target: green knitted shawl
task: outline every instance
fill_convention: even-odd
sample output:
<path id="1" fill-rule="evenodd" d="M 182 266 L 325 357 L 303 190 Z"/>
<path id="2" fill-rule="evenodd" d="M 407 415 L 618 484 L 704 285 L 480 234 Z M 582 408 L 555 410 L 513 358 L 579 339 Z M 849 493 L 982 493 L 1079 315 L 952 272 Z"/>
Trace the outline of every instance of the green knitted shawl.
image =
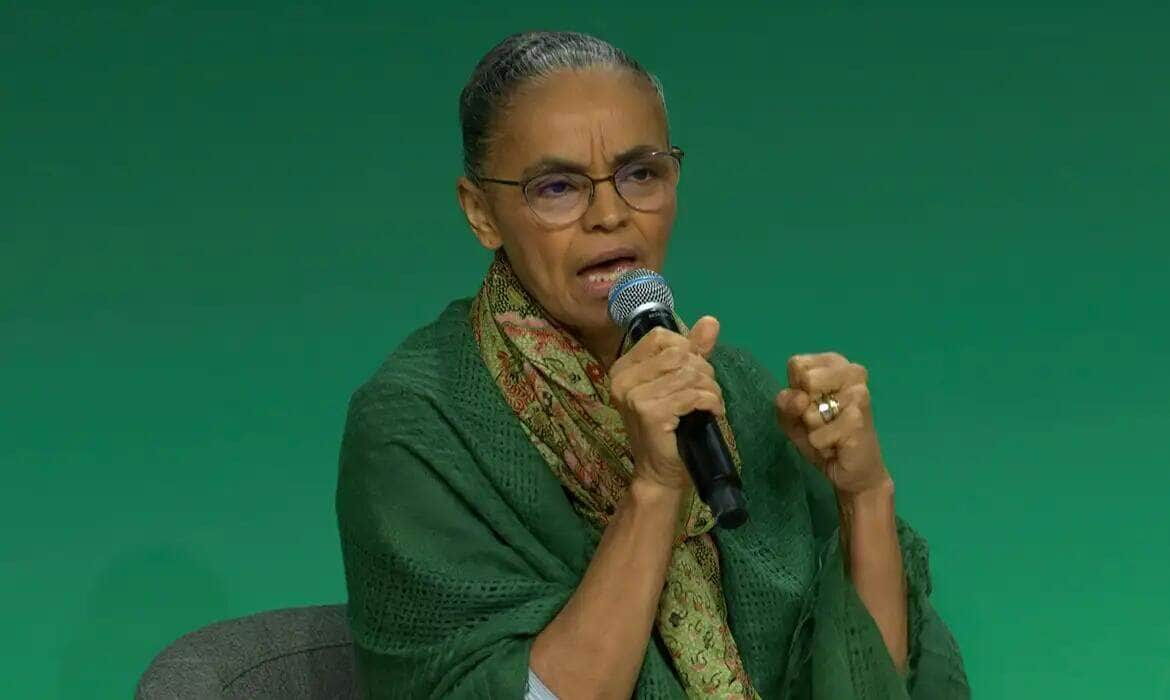
<path id="1" fill-rule="evenodd" d="M 370 697 L 522 698 L 532 641 L 572 595 L 601 536 L 574 510 L 561 484 L 530 441 L 486 369 L 468 324 L 469 299 L 454 301 L 436 321 L 412 334 L 352 396 L 341 448 L 336 504 L 360 683 Z M 837 544 L 836 504 L 827 481 L 797 453 L 776 425 L 773 400 L 780 386 L 765 368 L 743 351 L 719 345 L 711 356 L 738 442 L 751 520 L 735 531 L 716 530 L 728 618 L 746 670 L 763 698 L 871 699 L 906 698 L 941 700 L 970 697 L 960 655 L 952 636 L 929 603 L 930 584 L 926 544 L 905 522 L 898 525 L 910 592 L 910 673 L 905 679 L 896 672 L 876 627 L 846 576 Z M 635 694 L 642 698 L 685 698 L 658 634 L 648 644 Z"/>

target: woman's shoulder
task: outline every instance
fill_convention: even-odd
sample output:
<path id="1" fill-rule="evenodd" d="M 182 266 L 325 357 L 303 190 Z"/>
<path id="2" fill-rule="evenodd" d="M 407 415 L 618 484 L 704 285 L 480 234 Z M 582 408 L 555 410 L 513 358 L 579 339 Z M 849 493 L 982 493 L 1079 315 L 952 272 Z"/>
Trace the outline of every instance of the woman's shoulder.
<path id="1" fill-rule="evenodd" d="M 419 398 L 431 401 L 445 397 L 450 391 L 453 376 L 461 370 L 474 350 L 468 318 L 470 298 L 452 300 L 435 319 L 407 335 L 382 361 L 370 376 L 353 392 L 350 402 L 351 408 L 390 396 Z"/>

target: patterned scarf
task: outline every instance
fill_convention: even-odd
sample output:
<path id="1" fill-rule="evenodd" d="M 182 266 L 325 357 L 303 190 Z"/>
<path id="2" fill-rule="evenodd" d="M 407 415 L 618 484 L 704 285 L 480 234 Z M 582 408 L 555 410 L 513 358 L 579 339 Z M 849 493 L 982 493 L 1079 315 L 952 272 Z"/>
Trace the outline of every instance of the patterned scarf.
<path id="1" fill-rule="evenodd" d="M 497 255 L 472 306 L 470 321 L 485 363 L 531 441 L 570 494 L 575 510 L 600 532 L 605 528 L 633 477 L 633 462 L 623 421 L 611 402 L 608 374 L 598 360 L 567 330 L 555 322 L 524 290 L 503 253 Z M 721 586 L 718 551 L 709 532 L 714 523 L 709 509 L 692 492 L 688 506 L 680 510 L 680 520 L 664 587 L 657 610 L 656 625 L 689 697 L 716 698 L 757 698 L 729 628 Z M 741 462 L 729 424 L 721 417 L 719 423 L 738 469 Z"/>

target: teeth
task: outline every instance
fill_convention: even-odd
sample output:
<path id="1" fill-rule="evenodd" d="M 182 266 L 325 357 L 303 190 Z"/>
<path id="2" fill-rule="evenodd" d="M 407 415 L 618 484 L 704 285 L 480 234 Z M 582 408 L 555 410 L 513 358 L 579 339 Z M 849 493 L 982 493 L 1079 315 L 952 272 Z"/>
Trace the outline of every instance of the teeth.
<path id="1" fill-rule="evenodd" d="M 588 275 L 589 282 L 613 282 L 622 274 L 628 270 L 632 269 L 632 265 L 626 264 L 621 264 L 607 272 L 601 273 L 596 273 Z"/>

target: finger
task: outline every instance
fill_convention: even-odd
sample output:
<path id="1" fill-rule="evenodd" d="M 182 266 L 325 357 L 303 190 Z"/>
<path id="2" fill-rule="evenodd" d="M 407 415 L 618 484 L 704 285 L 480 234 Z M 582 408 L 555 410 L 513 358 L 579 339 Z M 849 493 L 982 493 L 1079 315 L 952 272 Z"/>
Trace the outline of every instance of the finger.
<path id="1" fill-rule="evenodd" d="M 704 316 L 698 320 L 688 333 L 688 337 L 691 342 L 692 349 L 703 357 L 707 357 L 715 346 L 720 329 L 720 322 L 714 316 Z"/>
<path id="2" fill-rule="evenodd" d="M 665 432 L 677 430 L 680 418 L 697 410 L 705 410 L 717 415 L 724 415 L 725 409 L 721 398 L 712 392 L 699 389 L 690 388 L 655 399 L 640 398 L 637 409 L 641 417 L 657 416 L 658 428 Z"/>
<path id="3" fill-rule="evenodd" d="M 694 351 L 689 345 L 671 345 L 633 369 L 633 373 L 638 379 L 638 383 L 647 382 L 663 375 L 689 368 L 700 374 L 713 378 L 715 374 L 715 369 L 706 359 Z"/>
<path id="4" fill-rule="evenodd" d="M 814 397 L 832 392 L 837 392 L 851 385 L 858 384 L 865 384 L 868 379 L 868 372 L 864 366 L 854 363 L 816 367 L 804 371 L 797 385 Z"/>
<path id="5" fill-rule="evenodd" d="M 796 445 L 802 455 L 810 455 L 813 451 L 808 442 L 808 431 L 801 418 L 802 411 L 809 401 L 808 395 L 799 390 L 787 388 L 782 390 L 777 394 L 776 401 L 778 421 L 782 430 L 792 443 Z"/>
<path id="6" fill-rule="evenodd" d="M 817 367 L 847 364 L 848 360 L 841 354 L 834 352 L 799 354 L 791 356 L 787 363 L 788 385 L 794 387 L 802 385 L 803 374 L 810 369 Z"/>
<path id="7" fill-rule="evenodd" d="M 665 328 L 659 327 L 653 329 L 644 336 L 627 351 L 618 358 L 610 369 L 610 374 L 615 375 L 627 367 L 636 365 L 646 362 L 672 347 L 678 347 L 689 349 L 690 343 L 688 339 Z"/>
<path id="8" fill-rule="evenodd" d="M 691 353 L 688 357 L 687 365 L 692 366 L 702 373 L 712 378 L 715 378 L 715 369 L 711 363 L 704 357 L 695 353 Z"/>
<path id="9" fill-rule="evenodd" d="M 689 342 L 685 337 L 664 327 L 655 327 L 643 336 L 623 357 L 629 357 L 639 362 L 645 361 L 671 347 L 688 346 Z"/>
<path id="10" fill-rule="evenodd" d="M 802 391 L 795 389 L 787 388 L 780 391 L 776 398 L 778 419 L 784 432 L 791 438 L 795 439 L 798 435 L 802 436 L 807 431 L 802 420 L 802 414 L 809 401 L 809 397 Z"/>
<path id="11" fill-rule="evenodd" d="M 627 365 L 619 366 L 618 362 L 626 358 L 620 358 L 611 369 L 611 393 L 619 400 L 630 402 L 635 394 L 644 395 L 645 387 L 652 384 L 660 378 L 685 365 L 688 357 L 692 354 L 686 346 L 670 345 L 652 357 L 640 362 L 630 359 Z"/>
<path id="12" fill-rule="evenodd" d="M 864 417 L 858 407 L 850 406 L 831 422 L 808 433 L 809 443 L 815 448 L 822 451 L 833 450 L 837 448 L 840 442 L 858 434 L 864 429 Z"/>
<path id="13" fill-rule="evenodd" d="M 654 376 L 676 371 L 685 368 L 692 368 L 698 372 L 711 377 L 715 377 L 715 370 L 708 360 L 699 354 L 691 347 L 684 345 L 676 345 L 667 348 L 645 362 L 646 370 Z"/>
<path id="14" fill-rule="evenodd" d="M 709 390 L 701 388 L 688 388 L 659 399 L 676 419 L 672 429 L 677 428 L 677 418 L 698 410 L 705 410 L 717 415 L 722 415 L 726 412 L 721 395 Z"/>
<path id="15" fill-rule="evenodd" d="M 684 344 L 672 345 L 665 348 L 656 355 L 646 360 L 632 370 L 636 383 L 643 384 L 651 382 L 663 376 L 677 371 L 687 366 L 690 358 L 693 354 L 684 340 Z"/>
<path id="16" fill-rule="evenodd" d="M 638 394 L 645 399 L 654 399 L 661 398 L 686 389 L 695 388 L 707 390 L 717 394 L 722 398 L 722 390 L 713 376 L 713 369 L 710 373 L 696 363 L 688 363 L 668 372 L 662 374 L 638 387 Z"/>
<path id="17" fill-rule="evenodd" d="M 853 384 L 834 394 L 838 401 L 838 411 L 842 414 L 847 407 L 854 406 L 862 410 L 864 414 L 869 412 L 870 404 L 870 396 L 867 384 Z M 803 423 L 811 430 L 817 429 L 827 424 L 819 409 L 820 402 L 816 400 L 810 400 L 809 405 L 803 409 L 801 417 Z"/>
<path id="18" fill-rule="evenodd" d="M 871 405 L 871 400 L 870 391 L 867 383 L 863 382 L 846 385 L 843 389 L 836 393 L 839 403 L 843 406 L 855 406 L 862 410 L 863 415 L 869 412 Z"/>
<path id="19" fill-rule="evenodd" d="M 804 411 L 808 406 L 810 399 L 806 393 L 800 389 L 784 388 L 778 394 L 776 400 L 777 408 L 782 419 L 792 421 L 799 422 Z"/>

